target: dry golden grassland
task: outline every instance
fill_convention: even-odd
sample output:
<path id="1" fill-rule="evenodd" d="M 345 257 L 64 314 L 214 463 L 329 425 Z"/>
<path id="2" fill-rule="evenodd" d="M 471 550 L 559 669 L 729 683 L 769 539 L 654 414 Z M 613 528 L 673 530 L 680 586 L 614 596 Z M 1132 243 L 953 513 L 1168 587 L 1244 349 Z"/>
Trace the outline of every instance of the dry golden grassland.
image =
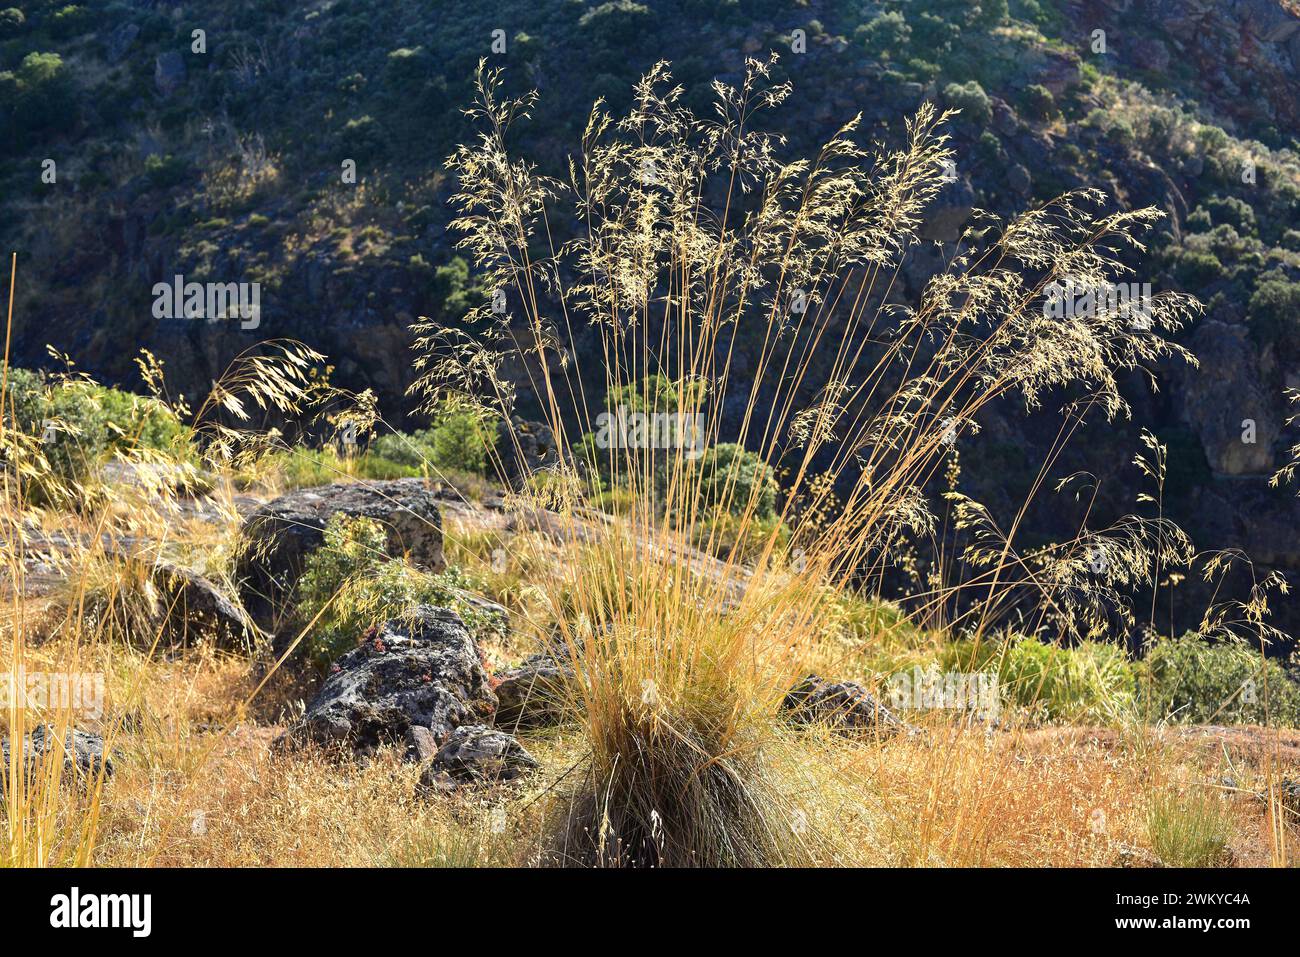
<path id="1" fill-rule="evenodd" d="M 257 662 L 200 646 L 160 655 L 106 641 L 86 647 L 83 636 L 59 636 L 66 621 L 54 598 L 28 600 L 22 609 L 33 639 L 23 649 L 28 671 L 101 671 L 108 676 L 106 726 L 120 725 L 110 739 L 119 756 L 115 775 L 89 792 L 66 783 L 57 790 L 49 816 L 26 822 L 40 830 L 40 848 L 30 847 L 33 833 L 10 830 L 11 849 L 24 851 L 14 863 L 83 863 L 100 866 L 526 866 L 538 862 L 562 777 L 586 758 L 583 729 L 573 725 L 523 737 L 546 771 L 525 785 L 433 799 L 416 795 L 418 768 L 400 761 L 395 750 L 363 765 L 315 751 L 279 754 L 267 747 L 311 692 L 311 684 L 282 675 L 249 701 L 260 680 Z M 1015 728 L 993 731 L 938 719 L 921 721 L 922 735 L 879 742 L 854 740 L 826 731 L 793 732 L 770 741 L 771 773 L 814 839 L 806 864 L 883 866 L 1144 866 L 1158 860 L 1152 814 L 1161 802 L 1193 803 L 1204 794 L 1223 810 L 1221 865 L 1262 866 L 1293 863 L 1300 833 L 1278 798 L 1268 801 L 1268 783 L 1300 759 L 1300 733 L 1252 727 L 1212 730 L 1075 727 Z M 470 546 L 452 552 L 473 567 L 473 550 L 498 516 L 468 510 L 448 526 L 449 542 L 461 535 Z M 526 649 L 516 646 L 487 648 L 489 661 L 515 661 Z M 503 598 L 514 594 L 511 571 L 497 576 Z M 91 817 L 98 819 L 93 838 L 82 830 Z M 9 668 L 12 645 L 6 642 L 3 666 Z"/>

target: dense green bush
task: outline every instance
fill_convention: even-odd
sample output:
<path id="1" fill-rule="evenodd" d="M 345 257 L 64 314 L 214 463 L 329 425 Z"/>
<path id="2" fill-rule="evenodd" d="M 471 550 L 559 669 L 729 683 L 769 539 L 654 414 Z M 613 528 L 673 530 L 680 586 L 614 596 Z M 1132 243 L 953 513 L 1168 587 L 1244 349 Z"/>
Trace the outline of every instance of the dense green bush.
<path id="1" fill-rule="evenodd" d="M 1241 236 L 1253 236 L 1257 234 L 1257 225 L 1254 210 L 1249 204 L 1233 196 L 1211 196 L 1204 201 L 1198 209 L 1204 208 L 1214 225 L 1225 224 L 1231 225 Z"/>
<path id="2" fill-rule="evenodd" d="M 1024 89 L 1021 98 L 1022 105 L 1028 115 L 1034 118 L 1042 120 L 1050 119 L 1058 113 L 1055 98 L 1049 89 L 1039 84 L 1031 84 Z"/>
<path id="3" fill-rule="evenodd" d="M 938 663 L 943 670 L 973 672 L 996 671 L 1000 691 L 1005 705 L 1021 708 L 1041 718 L 1052 721 L 1114 723 L 1134 715 L 1136 683 L 1136 671 L 1121 648 L 1107 643 L 1083 642 L 1070 648 L 1043 642 L 1033 637 L 1016 635 L 1003 640 L 985 640 L 977 647 L 972 641 L 958 641 L 945 646 Z"/>
<path id="4" fill-rule="evenodd" d="M 1259 652 L 1240 642 L 1211 642 L 1191 632 L 1177 639 L 1162 638 L 1150 646 L 1141 664 L 1139 685 L 1143 714 L 1150 720 L 1167 720 L 1190 723 L 1245 723 L 1300 726 L 1300 686 L 1276 660 L 1263 660 Z"/>
<path id="5" fill-rule="evenodd" d="M 68 39 L 86 32 L 92 28 L 95 17 L 91 10 L 85 7 L 76 5 L 67 5 L 51 14 L 47 21 L 49 34 L 56 39 Z"/>
<path id="6" fill-rule="evenodd" d="M 961 119 L 970 122 L 985 124 L 991 121 L 992 115 L 991 101 L 981 85 L 973 79 L 964 84 L 950 83 L 944 89 L 944 97 L 949 106 L 961 110 Z"/>
<path id="7" fill-rule="evenodd" d="M 868 55 L 878 58 L 898 58 L 907 48 L 910 39 L 911 31 L 902 13 L 898 11 L 889 11 L 878 14 L 874 19 L 856 28 L 855 35 Z"/>
<path id="8" fill-rule="evenodd" d="M 1248 319 L 1253 333 L 1258 340 L 1265 343 L 1276 343 L 1283 360 L 1289 362 L 1300 358 L 1300 283 L 1289 281 L 1279 270 L 1267 273 L 1257 285 L 1248 303 Z"/>
<path id="9" fill-rule="evenodd" d="M 579 20 L 580 27 L 599 42 L 609 46 L 635 43 L 653 20 L 653 16 L 647 6 L 628 0 L 610 0 L 587 11 Z"/>
<path id="10" fill-rule="evenodd" d="M 181 156 L 152 154 L 146 158 L 144 165 L 144 175 L 150 189 L 170 189 L 185 181 L 189 173 L 189 163 Z"/>
<path id="11" fill-rule="evenodd" d="M 112 452 L 139 449 L 166 451 L 183 456 L 190 432 L 167 407 L 154 399 L 98 385 L 85 379 L 49 380 L 41 373 L 22 369 L 10 369 L 7 408 L 11 410 L 15 427 L 28 435 L 40 438 L 42 450 L 55 479 L 72 482 L 81 480 Z"/>
<path id="12" fill-rule="evenodd" d="M 622 415 L 688 413 L 698 409 L 703 401 L 705 390 L 702 382 L 680 382 L 662 374 L 654 374 L 611 390 L 606 399 L 606 412 L 612 417 Z M 599 433 L 587 432 L 573 447 L 574 458 L 584 466 L 597 492 L 619 485 L 631 461 L 640 461 L 639 469 L 649 465 L 649 457 L 655 457 L 655 479 L 658 490 L 664 492 L 667 486 L 669 465 L 677 453 L 665 451 L 623 449 L 619 444 L 603 445 Z M 692 437 L 684 431 L 688 424 L 687 420 L 679 420 L 684 429 L 677 433 L 682 441 L 690 441 Z"/>
<path id="13" fill-rule="evenodd" d="M 25 14 L 18 8 L 11 7 L 0 10 L 0 39 L 7 39 L 18 35 L 23 30 L 26 20 Z"/>
<path id="14" fill-rule="evenodd" d="M 1177 254 L 1174 267 L 1175 278 L 1184 289 L 1198 289 L 1216 281 L 1224 275 L 1224 267 L 1218 258 L 1211 252 L 1189 249 Z"/>
<path id="15" fill-rule="evenodd" d="M 379 124 L 373 117 L 366 115 L 357 118 L 349 119 L 344 125 L 340 135 L 340 144 L 347 157 L 359 161 L 369 160 L 383 148 L 384 137 Z"/>
<path id="16" fill-rule="evenodd" d="M 370 451 L 358 456 L 345 457 L 329 445 L 319 449 L 300 446 L 275 452 L 273 462 L 281 486 L 288 489 L 326 485 L 350 479 L 383 480 L 419 476 L 419 469 L 396 462 Z"/>
<path id="17" fill-rule="evenodd" d="M 14 135 L 24 135 L 57 126 L 66 127 L 75 115 L 77 105 L 74 85 L 70 73 L 63 60 L 57 53 L 32 52 L 25 56 L 17 70 L 0 72 L 0 127 L 7 128 Z"/>
<path id="18" fill-rule="evenodd" d="M 450 401 L 441 404 L 434 413 L 430 427 L 410 434 L 396 433 L 380 436 L 371 443 L 370 451 L 387 460 L 417 469 L 451 470 L 485 475 L 491 465 L 491 455 L 496 435 L 495 427 L 480 410 L 465 403 Z"/>

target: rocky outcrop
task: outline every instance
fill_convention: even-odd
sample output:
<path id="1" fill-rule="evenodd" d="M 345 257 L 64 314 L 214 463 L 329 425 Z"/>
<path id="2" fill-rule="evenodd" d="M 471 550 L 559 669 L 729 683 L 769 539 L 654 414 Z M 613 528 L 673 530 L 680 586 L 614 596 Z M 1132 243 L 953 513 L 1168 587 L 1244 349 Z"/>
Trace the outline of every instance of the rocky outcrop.
<path id="1" fill-rule="evenodd" d="M 84 785 L 101 773 L 106 777 L 113 775 L 114 768 L 111 754 L 106 752 L 103 739 L 100 735 L 71 728 L 62 732 L 47 723 L 33 729 L 24 738 L 23 753 L 28 763 L 29 773 L 33 773 L 47 755 L 63 750 L 63 777 Z M 11 741 L 6 737 L 0 744 L 0 758 L 7 770 L 10 760 Z"/>
<path id="2" fill-rule="evenodd" d="M 382 745 L 402 745 L 419 756 L 422 736 L 411 729 L 426 729 L 437 742 L 443 742 L 461 724 L 480 722 L 490 717 L 497 705 L 473 638 L 455 611 L 422 605 L 413 612 L 412 622 L 390 621 L 368 633 L 358 647 L 339 658 L 300 723 L 279 739 L 279 747 L 292 747 L 311 742 L 324 745 L 342 745 L 358 756 L 368 756 Z"/>
<path id="3" fill-rule="evenodd" d="M 184 83 L 187 71 L 184 58 L 181 53 L 174 51 L 168 51 L 158 55 L 155 61 L 154 80 L 157 91 L 164 97 L 172 94 Z"/>
<path id="4" fill-rule="evenodd" d="M 537 760 L 510 734 L 481 725 L 465 725 L 455 729 L 422 774 L 421 786 L 427 790 L 446 791 L 468 784 L 483 785 L 512 781 L 538 768 Z"/>
<path id="5" fill-rule="evenodd" d="M 816 675 L 809 675 L 786 695 L 782 706 L 794 723 L 805 724 L 819 723 L 845 732 L 862 732 L 883 736 L 908 731 L 910 727 L 877 701 L 863 686 L 851 681 L 832 683 Z"/>
<path id="6" fill-rule="evenodd" d="M 407 557 L 418 569 L 439 572 L 445 567 L 442 546 L 441 514 L 437 503 L 437 494 L 423 479 L 413 478 L 388 481 L 339 484 L 295 491 L 271 501 L 249 517 L 243 525 L 247 546 L 238 571 L 244 605 L 263 627 L 272 628 L 283 611 L 293 587 L 304 570 L 307 557 L 324 542 L 325 524 L 336 514 L 374 519 L 387 528 L 389 554 Z"/>
<path id="7" fill-rule="evenodd" d="M 517 667 L 500 673 L 494 680 L 494 689 L 498 699 L 496 725 L 505 728 L 533 728 L 556 724 L 564 718 L 564 686 L 574 679 L 574 670 L 551 655 L 543 653 L 532 656 Z"/>
<path id="8" fill-rule="evenodd" d="M 446 792 L 463 785 L 484 785 L 513 780 L 538 767 L 536 759 L 509 732 L 488 727 L 498 704 L 474 641 L 457 614 L 447 609 L 421 605 L 410 624 L 391 621 L 365 635 L 358 647 L 340 658 L 301 721 L 276 741 L 277 749 L 293 749 L 310 743 L 338 747 L 359 758 L 368 758 L 382 745 L 400 747 L 404 761 L 422 765 L 421 790 Z"/>
<path id="9" fill-rule="evenodd" d="M 1189 74 L 1206 99 L 1212 98 L 1217 108 L 1244 124 L 1262 122 L 1284 129 L 1300 128 L 1300 98 L 1295 94 L 1300 82 L 1300 8 L 1287 0 L 1116 0 L 1086 0 L 1076 4 L 1080 36 L 1088 36 L 1094 28 L 1109 29 L 1111 54 L 1125 64 L 1143 70 L 1161 71 L 1171 60 L 1191 67 Z M 1135 22 L 1150 25 L 1162 36 L 1136 36 L 1129 26 Z"/>

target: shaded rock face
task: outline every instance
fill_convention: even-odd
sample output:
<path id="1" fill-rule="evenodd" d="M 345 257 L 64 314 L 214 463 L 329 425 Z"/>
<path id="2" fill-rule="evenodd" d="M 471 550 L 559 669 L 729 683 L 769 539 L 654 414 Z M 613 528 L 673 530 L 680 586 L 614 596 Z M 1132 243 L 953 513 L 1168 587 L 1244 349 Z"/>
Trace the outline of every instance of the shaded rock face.
<path id="1" fill-rule="evenodd" d="M 515 485 L 528 476 L 558 463 L 559 453 L 552 430 L 544 423 L 525 420 L 515 415 L 508 423 L 504 420 L 498 423 L 497 450 L 504 471 L 503 480 Z"/>
<path id="2" fill-rule="evenodd" d="M 111 754 L 106 754 L 103 740 L 100 735 L 79 730 L 74 728 L 61 733 L 51 725 L 39 725 L 25 736 L 23 750 L 25 756 L 31 767 L 38 766 L 47 754 L 63 749 L 65 778 L 73 778 L 79 783 L 84 783 L 98 774 L 102 770 L 105 777 L 111 776 L 114 770 Z M 7 768 L 10 757 L 11 741 L 7 738 L 0 742 L 0 758 Z"/>
<path id="3" fill-rule="evenodd" d="M 922 239 L 951 243 L 959 239 L 974 211 L 975 193 L 967 181 L 959 179 L 944 186 L 925 214 L 923 222 L 918 231 Z"/>
<path id="4" fill-rule="evenodd" d="M 258 629 L 245 609 L 229 598 L 212 582 L 188 568 L 159 562 L 154 569 L 153 576 L 164 596 L 161 613 L 164 617 L 162 624 L 164 637 L 168 642 L 183 643 L 199 636 L 211 636 L 220 647 L 250 651 L 255 649 L 261 639 Z"/>
<path id="5" fill-rule="evenodd" d="M 140 26 L 131 22 L 121 24 L 111 32 L 105 44 L 105 53 L 108 60 L 114 63 L 118 62 L 126 53 L 140 32 Z"/>
<path id="6" fill-rule="evenodd" d="M 383 745 L 404 745 L 408 755 L 427 753 L 432 739 L 442 743 L 461 724 L 483 721 L 494 712 L 496 701 L 472 637 L 455 611 L 422 605 L 415 611 L 412 625 L 391 621 L 369 633 L 357 648 L 340 657 L 301 722 L 278 740 L 282 748 L 308 743 L 347 745 L 358 756 L 367 756 Z M 427 729 L 431 739 L 412 729 Z"/>
<path id="7" fill-rule="evenodd" d="M 1112 55 L 1135 66 L 1159 71 L 1172 60 L 1193 66 L 1198 86 L 1215 94 L 1216 109 L 1243 123 L 1262 120 L 1284 129 L 1300 127 L 1300 97 L 1295 96 L 1300 79 L 1300 7 L 1275 0 L 1140 0 L 1119 4 L 1105 0 L 1086 0 L 1080 4 L 1079 28 L 1086 36 L 1095 26 L 1114 30 L 1113 37 L 1126 38 L 1133 32 L 1124 28 L 1135 22 L 1147 23 L 1164 32 L 1166 40 L 1146 38 L 1140 43 L 1115 42 Z"/>
<path id="8" fill-rule="evenodd" d="M 574 679 L 574 670 L 548 654 L 538 654 L 526 659 L 520 666 L 500 673 L 497 677 L 494 689 L 498 699 L 496 724 L 505 728 L 536 728 L 555 724 L 562 720 L 564 712 L 563 687 Z"/>
<path id="9" fill-rule="evenodd" d="M 910 727 L 877 701 L 863 686 L 851 681 L 833 683 L 814 675 L 809 675 L 786 695 L 783 706 L 794 722 L 802 724 L 822 723 L 839 730 L 886 735 L 908 731 Z"/>
<path id="10" fill-rule="evenodd" d="M 334 514 L 375 519 L 387 528 L 389 554 L 395 557 L 405 555 L 416 567 L 435 573 L 445 568 L 440 512 L 436 493 L 420 478 L 387 481 L 338 484 L 294 491 L 266 504 L 246 520 L 243 531 L 248 544 L 238 572 L 244 604 L 262 627 L 271 627 L 304 569 L 307 557 L 324 543 L 324 528 Z"/>
<path id="11" fill-rule="evenodd" d="M 462 784 L 489 784 L 514 780 L 536 769 L 539 765 L 535 758 L 510 734 L 481 725 L 464 725 L 454 730 L 422 774 L 420 786 L 432 790 L 450 790 Z"/>
<path id="12" fill-rule="evenodd" d="M 1181 401 L 1184 418 L 1197 434 L 1212 470 L 1223 475 L 1271 475 L 1280 460 L 1273 449 L 1284 425 L 1278 414 L 1276 397 L 1266 390 L 1260 376 L 1261 358 L 1247 327 L 1210 320 L 1199 324 L 1189 346 L 1200 360 L 1199 368 L 1186 370 L 1183 376 Z"/>

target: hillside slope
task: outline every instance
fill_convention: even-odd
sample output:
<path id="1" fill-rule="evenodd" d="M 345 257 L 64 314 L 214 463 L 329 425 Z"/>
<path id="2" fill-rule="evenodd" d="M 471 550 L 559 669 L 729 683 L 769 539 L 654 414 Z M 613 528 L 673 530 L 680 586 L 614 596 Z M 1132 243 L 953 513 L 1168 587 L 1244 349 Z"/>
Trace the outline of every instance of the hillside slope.
<path id="1" fill-rule="evenodd" d="M 926 246 L 905 265 L 898 297 L 914 301 L 931 271 L 950 258 L 975 206 L 1008 215 L 1076 186 L 1100 185 L 1119 207 L 1158 206 L 1169 216 L 1134 278 L 1155 288 L 1194 291 L 1208 307 L 1186 339 L 1202 367 L 1160 369 L 1160 393 L 1133 382 L 1134 421 L 1155 426 L 1170 448 L 1169 511 L 1206 547 L 1242 547 L 1264 563 L 1300 573 L 1295 493 L 1266 487 L 1293 438 L 1285 389 L 1300 387 L 1300 16 L 1291 0 L 1180 0 L 823 2 L 664 0 L 498 2 L 474 4 L 262 1 L 205 3 L 58 1 L 0 10 L 0 122 L 7 146 L 0 186 L 5 244 L 20 254 L 15 356 L 20 364 L 45 364 L 47 343 L 106 378 L 131 384 L 135 351 L 147 347 L 166 361 L 172 384 L 193 397 L 238 351 L 266 337 L 300 338 L 329 355 L 342 384 L 375 390 L 387 412 L 399 419 L 408 406 L 410 323 L 422 314 L 455 324 L 479 290 L 445 232 L 449 186 L 441 162 L 469 130 L 460 113 L 480 56 L 506 68 L 511 90 L 539 89 L 541 100 L 520 146 L 546 169 L 561 175 L 596 96 L 624 107 L 636 76 L 660 58 L 669 59 L 695 107 L 706 105 L 712 78 L 736 79 L 746 57 L 776 49 L 796 93 L 779 115 L 792 156 L 807 153 L 859 111 L 865 135 L 896 141 L 905 116 L 927 97 L 963 111 L 953 127 L 958 175 L 929 215 Z M 995 507 L 1018 502 L 1052 436 L 1045 423 L 995 416 L 967 454 L 964 482 Z M 153 287 L 178 275 L 194 280 L 261 283 L 261 321 L 257 329 L 154 317 Z M 1101 516 L 1130 507 L 1140 483 L 1132 462 L 1137 426 L 1093 421 L 1058 471 L 1088 469 L 1102 480 Z M 1055 535 L 1078 517 L 1051 502 L 1030 520 L 1041 536 Z"/>

